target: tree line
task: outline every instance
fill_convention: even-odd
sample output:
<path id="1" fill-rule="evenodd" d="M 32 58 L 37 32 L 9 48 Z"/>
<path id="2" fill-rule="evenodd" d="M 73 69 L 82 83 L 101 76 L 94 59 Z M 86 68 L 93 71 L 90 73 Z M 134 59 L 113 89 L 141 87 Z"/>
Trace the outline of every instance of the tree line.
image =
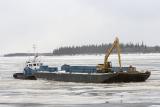
<path id="1" fill-rule="evenodd" d="M 110 47 L 111 49 L 112 44 L 110 43 L 108 44 L 92 45 L 75 46 L 67 46 L 58 48 L 53 50 L 53 55 L 70 55 L 85 54 L 104 54 Z M 123 44 L 124 43 L 120 44 L 121 52 L 124 53 L 159 53 L 160 51 L 160 46 L 149 46 L 145 45 L 142 41 L 142 43 L 137 43 L 135 44 L 131 43 Z M 114 53 L 117 51 L 115 50 L 112 52 Z"/>
<path id="2" fill-rule="evenodd" d="M 73 46 L 67 46 L 58 48 L 53 50 L 53 52 L 49 53 L 37 53 L 41 56 L 46 56 L 63 55 L 81 55 L 90 54 L 88 55 L 97 54 L 102 54 L 106 53 L 106 52 L 110 47 L 111 49 L 112 44 L 110 43 L 108 44 L 92 45 Z M 138 43 L 134 44 L 135 43 L 120 44 L 121 52 L 122 53 L 160 53 L 160 46 L 149 46 L 145 45 L 142 41 L 142 43 Z M 8 54 L 3 55 L 6 57 L 23 56 L 32 56 L 35 54 L 33 53 L 12 53 Z M 117 51 L 115 50 L 112 52 L 114 53 Z"/>

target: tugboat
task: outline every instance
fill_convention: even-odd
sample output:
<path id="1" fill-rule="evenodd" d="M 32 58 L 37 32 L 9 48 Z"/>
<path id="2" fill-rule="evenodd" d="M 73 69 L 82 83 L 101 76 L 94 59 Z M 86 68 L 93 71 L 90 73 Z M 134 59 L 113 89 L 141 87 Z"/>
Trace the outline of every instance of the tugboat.
<path id="1" fill-rule="evenodd" d="M 23 70 L 23 73 L 14 73 L 13 76 L 15 79 L 22 79 L 33 80 L 37 80 L 37 79 L 34 75 L 35 73 L 42 72 L 53 72 L 58 71 L 58 68 L 56 67 L 48 67 L 47 65 L 43 65 L 43 64 L 38 58 L 37 60 L 38 56 L 38 55 L 39 54 L 35 53 L 34 58 L 30 60 L 26 61 L 25 66 Z M 35 50 L 35 46 L 32 48 L 34 48 L 34 52 Z"/>
<path id="2" fill-rule="evenodd" d="M 131 65 L 128 67 L 122 67 L 121 63 L 120 48 L 119 44 L 119 40 L 120 39 L 116 38 L 112 46 L 106 53 L 104 60 L 104 64 L 99 64 L 96 66 L 75 66 L 65 65 L 61 66 L 61 70 L 59 71 L 57 67 L 49 67 L 45 65 L 38 60 L 37 59 L 38 55 L 35 54 L 34 59 L 26 62 L 26 65 L 23 71 L 23 73 L 17 73 L 13 74 L 13 77 L 17 79 L 26 79 L 35 80 L 39 78 L 44 79 L 57 81 L 72 82 L 94 83 L 105 83 L 124 82 L 142 82 L 148 79 L 151 73 L 149 71 L 141 72 L 136 70 L 136 68 L 131 66 Z M 119 67 L 112 67 L 112 64 L 108 60 L 109 57 L 114 48 L 118 49 L 117 50 L 118 56 Z M 63 71 L 65 72 L 60 72 Z"/>

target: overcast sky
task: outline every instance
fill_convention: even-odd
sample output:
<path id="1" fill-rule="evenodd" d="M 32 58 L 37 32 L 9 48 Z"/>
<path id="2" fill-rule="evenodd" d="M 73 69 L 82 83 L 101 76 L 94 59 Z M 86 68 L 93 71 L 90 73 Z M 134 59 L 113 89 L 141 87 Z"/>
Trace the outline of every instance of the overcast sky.
<path id="1" fill-rule="evenodd" d="M 93 44 L 97 44 L 113 42 L 116 35 L 119 37 L 120 41 L 124 43 L 131 42 L 135 43 L 143 41 L 149 45 L 160 45 L 160 0 L 0 0 L 0 54 L 16 52 L 32 52 L 32 45 L 36 44 L 39 52 L 51 52 L 55 48 L 62 46 L 78 45 Z"/>

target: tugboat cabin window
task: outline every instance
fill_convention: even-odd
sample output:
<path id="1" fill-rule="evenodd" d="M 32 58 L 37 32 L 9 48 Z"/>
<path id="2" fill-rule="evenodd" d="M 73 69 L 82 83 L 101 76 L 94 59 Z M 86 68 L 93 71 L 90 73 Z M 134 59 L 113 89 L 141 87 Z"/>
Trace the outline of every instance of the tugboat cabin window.
<path id="1" fill-rule="evenodd" d="M 33 64 L 33 66 L 36 66 L 36 64 Z"/>
<path id="2" fill-rule="evenodd" d="M 29 64 L 30 68 L 32 65 L 33 64 Z"/>

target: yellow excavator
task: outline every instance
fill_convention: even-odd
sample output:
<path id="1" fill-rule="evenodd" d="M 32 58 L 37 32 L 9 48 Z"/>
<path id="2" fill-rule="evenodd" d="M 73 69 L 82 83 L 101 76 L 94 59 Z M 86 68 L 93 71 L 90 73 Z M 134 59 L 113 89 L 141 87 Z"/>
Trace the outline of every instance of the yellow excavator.
<path id="1" fill-rule="evenodd" d="M 112 71 L 112 66 L 111 62 L 108 61 L 108 59 L 110 55 L 114 49 L 115 47 L 116 49 L 118 54 L 118 58 L 120 70 L 122 70 L 121 59 L 120 51 L 121 51 L 119 43 L 119 41 L 118 37 L 116 37 L 114 43 L 113 43 L 111 48 L 107 50 L 106 55 L 105 53 L 104 64 L 98 64 L 97 67 L 97 72 L 102 73 L 107 73 Z"/>

